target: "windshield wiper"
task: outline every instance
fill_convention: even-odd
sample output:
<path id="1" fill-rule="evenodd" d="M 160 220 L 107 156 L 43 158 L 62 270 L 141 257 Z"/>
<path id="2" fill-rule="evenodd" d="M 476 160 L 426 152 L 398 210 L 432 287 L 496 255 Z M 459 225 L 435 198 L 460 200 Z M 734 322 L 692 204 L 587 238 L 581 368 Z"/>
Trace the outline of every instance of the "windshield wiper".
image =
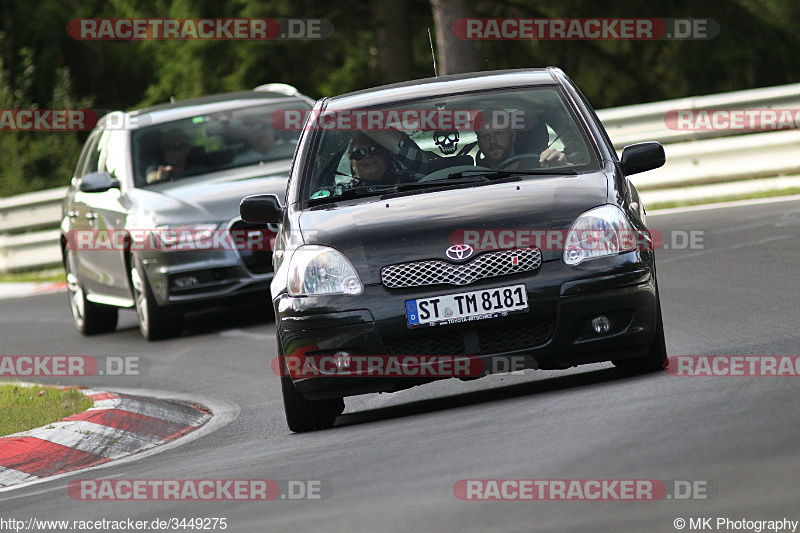
<path id="1" fill-rule="evenodd" d="M 402 191 L 429 188 L 434 188 L 444 186 L 452 186 L 462 184 L 479 183 L 488 181 L 487 177 L 479 175 L 474 176 L 458 176 L 426 181 L 399 184 L 396 187 L 398 191 Z"/>
<path id="2" fill-rule="evenodd" d="M 449 174 L 447 179 L 460 179 L 465 177 L 474 176 L 484 177 L 488 179 L 524 175 L 533 175 L 554 176 L 567 174 L 570 175 L 576 175 L 579 173 L 575 170 L 570 168 L 539 168 L 541 169 L 521 170 L 483 170 L 479 169 L 471 170 L 466 170 Z"/>

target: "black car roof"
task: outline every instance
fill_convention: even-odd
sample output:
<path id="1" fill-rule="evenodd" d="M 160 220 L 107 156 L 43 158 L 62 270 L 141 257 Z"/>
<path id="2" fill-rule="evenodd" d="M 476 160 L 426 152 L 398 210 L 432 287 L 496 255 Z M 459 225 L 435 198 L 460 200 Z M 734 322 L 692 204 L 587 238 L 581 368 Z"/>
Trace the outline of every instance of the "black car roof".
<path id="1" fill-rule="evenodd" d="M 401 82 L 353 92 L 326 99 L 325 103 L 328 108 L 345 108 L 365 107 L 397 99 L 402 100 L 431 97 L 443 94 L 450 94 L 506 87 L 540 85 L 557 85 L 560 81 L 561 70 L 549 67 L 545 68 L 489 71 L 450 75 Z"/>

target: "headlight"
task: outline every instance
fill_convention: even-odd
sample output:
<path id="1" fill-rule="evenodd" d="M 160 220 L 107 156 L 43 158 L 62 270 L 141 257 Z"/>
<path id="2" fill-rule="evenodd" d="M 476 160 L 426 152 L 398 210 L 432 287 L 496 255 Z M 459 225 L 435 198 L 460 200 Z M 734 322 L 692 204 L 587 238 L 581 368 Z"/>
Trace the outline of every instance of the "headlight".
<path id="1" fill-rule="evenodd" d="M 636 241 L 632 225 L 621 209 L 614 205 L 605 205 L 590 210 L 580 215 L 572 225 L 567 235 L 563 257 L 564 263 L 569 266 L 575 266 L 586 260 L 613 255 L 635 249 Z"/>
<path id="2" fill-rule="evenodd" d="M 290 260 L 288 271 L 288 293 L 292 296 L 305 296 L 335 294 L 341 294 L 356 295 L 362 293 L 363 287 L 352 265 L 341 253 L 334 249 L 326 246 L 309 245 L 299 247 L 293 254 Z"/>
<path id="3" fill-rule="evenodd" d="M 153 233 L 158 248 L 182 250 L 197 250 L 208 249 L 212 247 L 214 240 L 214 231 L 218 228 L 218 223 L 193 223 L 191 224 L 174 224 L 157 226 Z"/>

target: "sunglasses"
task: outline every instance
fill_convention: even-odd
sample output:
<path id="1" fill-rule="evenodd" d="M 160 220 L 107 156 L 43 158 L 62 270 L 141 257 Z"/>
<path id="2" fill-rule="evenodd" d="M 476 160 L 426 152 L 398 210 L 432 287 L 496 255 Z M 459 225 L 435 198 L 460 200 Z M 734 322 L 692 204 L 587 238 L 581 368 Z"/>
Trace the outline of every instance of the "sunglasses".
<path id="1" fill-rule="evenodd" d="M 370 155 L 380 154 L 386 152 L 386 149 L 381 146 L 376 145 L 372 145 L 367 148 L 358 149 L 353 151 L 349 156 L 351 160 L 360 161 L 369 154 Z"/>

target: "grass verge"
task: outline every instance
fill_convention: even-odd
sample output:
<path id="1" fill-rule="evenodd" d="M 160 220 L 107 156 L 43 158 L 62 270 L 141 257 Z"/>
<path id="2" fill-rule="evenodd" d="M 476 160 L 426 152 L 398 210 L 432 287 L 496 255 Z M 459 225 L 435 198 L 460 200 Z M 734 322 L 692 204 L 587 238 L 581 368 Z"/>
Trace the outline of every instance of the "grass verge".
<path id="1" fill-rule="evenodd" d="M 60 420 L 65 417 L 83 412 L 93 405 L 93 401 L 85 396 L 75 389 L 63 389 L 39 386 L 27 386 L 20 384 L 6 383 L 0 385 L 0 436 L 7 435 L 40 427 Z"/>
<path id="2" fill-rule="evenodd" d="M 66 282 L 66 276 L 63 268 L 56 268 L 52 269 L 47 269 L 14 273 L 0 273 L 0 282 Z"/>

